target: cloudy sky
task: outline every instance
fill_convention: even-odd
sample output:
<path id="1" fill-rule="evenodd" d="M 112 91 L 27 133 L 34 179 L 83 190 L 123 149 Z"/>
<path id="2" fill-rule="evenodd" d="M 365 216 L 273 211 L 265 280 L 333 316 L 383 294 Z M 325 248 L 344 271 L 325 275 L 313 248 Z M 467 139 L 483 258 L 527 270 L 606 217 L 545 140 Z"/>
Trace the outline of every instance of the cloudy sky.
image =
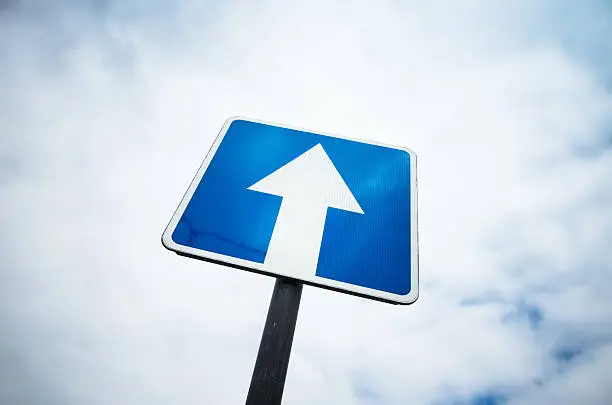
<path id="1" fill-rule="evenodd" d="M 0 264 L 0 403 L 9 405 L 104 404 L 241 404 L 245 400 L 274 279 L 175 256 L 160 245 L 161 233 L 226 118 L 238 115 L 410 147 L 419 154 L 420 299 L 415 305 L 398 307 L 314 288 L 304 290 L 284 398 L 285 404 L 562 405 L 609 405 L 612 394 L 612 7 L 608 0 L 426 1 L 306 1 L 0 0 Z"/>

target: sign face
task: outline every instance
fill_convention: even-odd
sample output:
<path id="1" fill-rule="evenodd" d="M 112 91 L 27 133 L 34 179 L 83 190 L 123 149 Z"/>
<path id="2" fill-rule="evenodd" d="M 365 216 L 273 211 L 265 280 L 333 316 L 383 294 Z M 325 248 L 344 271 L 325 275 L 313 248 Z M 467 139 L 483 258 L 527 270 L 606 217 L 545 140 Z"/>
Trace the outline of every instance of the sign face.
<path id="1" fill-rule="evenodd" d="M 231 118 L 225 124 L 162 236 L 162 241 L 165 247 L 180 254 L 259 273 L 296 279 L 308 284 L 398 304 L 410 304 L 418 298 L 416 155 L 407 149 L 300 130 L 242 118 Z"/>

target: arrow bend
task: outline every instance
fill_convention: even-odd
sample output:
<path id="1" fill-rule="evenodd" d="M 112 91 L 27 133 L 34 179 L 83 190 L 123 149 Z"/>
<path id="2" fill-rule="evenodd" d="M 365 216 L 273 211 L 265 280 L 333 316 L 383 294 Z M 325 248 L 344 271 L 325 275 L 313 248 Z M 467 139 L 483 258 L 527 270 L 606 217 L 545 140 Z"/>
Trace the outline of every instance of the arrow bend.
<path id="1" fill-rule="evenodd" d="M 283 197 L 264 262 L 267 269 L 274 272 L 291 272 L 297 279 L 309 279 L 315 274 L 320 250 L 328 207 L 365 214 L 320 143 L 248 188 L 250 190 Z"/>

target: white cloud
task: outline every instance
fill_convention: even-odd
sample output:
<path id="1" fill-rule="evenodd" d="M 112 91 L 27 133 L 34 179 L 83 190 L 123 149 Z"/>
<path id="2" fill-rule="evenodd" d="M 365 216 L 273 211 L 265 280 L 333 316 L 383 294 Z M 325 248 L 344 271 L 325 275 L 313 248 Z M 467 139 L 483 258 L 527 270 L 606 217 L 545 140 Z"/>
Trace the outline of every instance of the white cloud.
<path id="1" fill-rule="evenodd" d="M 15 4 L 0 12 L 2 160 L 0 179 L 4 233 L 0 279 L 0 328 L 7 332 L 0 340 L 0 398 L 6 403 L 241 403 L 245 398 L 273 280 L 170 255 L 160 244 L 161 231 L 225 118 L 236 114 L 409 146 L 419 153 L 421 271 L 422 293 L 415 307 L 396 307 L 309 288 L 304 293 L 285 393 L 285 403 L 359 403 L 367 390 L 382 403 L 432 403 L 453 396 L 465 398 L 500 388 L 516 403 L 603 404 L 609 380 L 610 300 L 606 287 L 610 282 L 612 222 L 608 184 L 612 168 L 604 140 L 610 134 L 611 97 L 602 84 L 604 68 L 586 56 L 594 45 L 610 47 L 610 24 L 591 25 L 576 43 L 567 44 L 563 21 L 583 27 L 590 21 L 609 21 L 611 11 L 598 2 L 575 4 L 576 16 L 554 14 L 555 3 L 514 2 L 512 6 L 474 1 L 412 4 L 355 2 L 268 2 L 202 5 L 197 2 L 80 4 L 65 2 L 51 8 L 35 2 Z M 557 374 L 553 349 L 578 341 L 593 360 L 571 360 L 562 374 Z M 533 330 L 515 307 L 522 300 L 541 309 L 543 321 Z M 460 305 L 461 301 L 491 295 L 498 299 L 486 305 Z M 501 322 L 512 310 L 518 313 L 512 321 Z"/>

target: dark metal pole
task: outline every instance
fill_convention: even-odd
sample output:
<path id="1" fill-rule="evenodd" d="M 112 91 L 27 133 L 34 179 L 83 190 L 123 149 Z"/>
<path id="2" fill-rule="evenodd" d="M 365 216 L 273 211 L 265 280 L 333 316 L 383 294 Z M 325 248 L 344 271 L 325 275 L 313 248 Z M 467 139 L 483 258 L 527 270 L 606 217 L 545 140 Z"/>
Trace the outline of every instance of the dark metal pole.
<path id="1" fill-rule="evenodd" d="M 277 278 L 273 292 L 251 381 L 245 405 L 279 405 L 281 402 L 298 312 L 303 285 L 301 282 Z"/>

